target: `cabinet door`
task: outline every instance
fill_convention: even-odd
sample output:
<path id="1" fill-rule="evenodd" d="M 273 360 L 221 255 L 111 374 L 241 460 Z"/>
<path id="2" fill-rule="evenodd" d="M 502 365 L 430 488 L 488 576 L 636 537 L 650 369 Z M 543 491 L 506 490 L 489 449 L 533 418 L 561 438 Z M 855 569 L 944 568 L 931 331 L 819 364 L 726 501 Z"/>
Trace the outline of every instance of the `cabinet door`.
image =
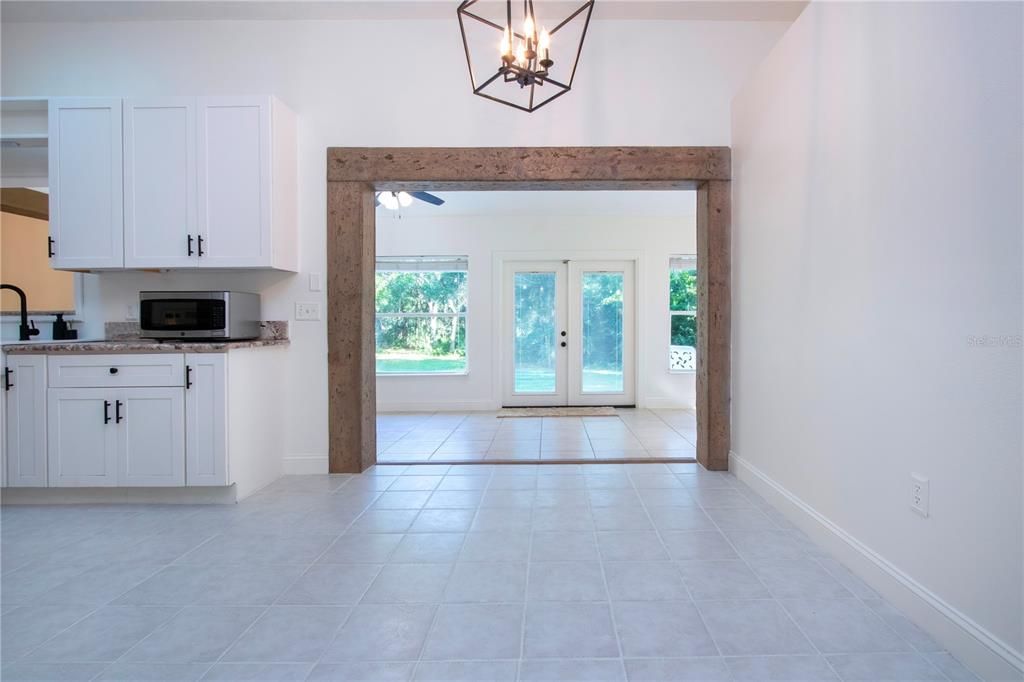
<path id="1" fill-rule="evenodd" d="M 110 389 L 82 388 L 52 388 L 48 390 L 47 409 L 47 440 L 49 487 L 70 486 L 116 486 L 118 481 L 117 468 L 117 425 L 114 418 L 114 397 Z"/>
<path id="2" fill-rule="evenodd" d="M 124 266 L 130 268 L 172 268 L 195 267 L 197 259 L 196 170 L 196 115 L 194 98 L 125 99 L 124 106 Z"/>
<path id="3" fill-rule="evenodd" d="M 271 112 L 270 99 L 265 97 L 219 97 L 198 99 L 198 169 L 199 233 L 203 239 L 202 252 L 198 260 L 199 266 L 213 268 L 242 267 L 267 267 L 271 265 Z"/>
<path id="4" fill-rule="evenodd" d="M 52 99 L 49 104 L 49 225 L 53 253 L 52 266 L 59 269 L 103 269 L 123 267 L 122 101 L 114 98 Z"/>
<path id="5" fill-rule="evenodd" d="M 228 469 L 227 448 L 226 363 L 227 355 L 220 353 L 186 354 L 186 384 L 185 397 L 186 419 L 185 427 L 186 439 L 186 483 L 190 486 L 225 486 L 231 483 Z"/>
<path id="6" fill-rule="evenodd" d="M 31 355 L 7 355 L 5 359 L 5 415 L 6 484 L 12 487 L 45 487 L 47 483 L 46 420 L 46 357 Z"/>
<path id="7" fill-rule="evenodd" d="M 115 401 L 115 420 L 118 426 L 117 460 L 118 464 L 118 486 L 181 486 L 185 485 L 184 398 L 182 388 L 133 388 L 117 391 Z"/>

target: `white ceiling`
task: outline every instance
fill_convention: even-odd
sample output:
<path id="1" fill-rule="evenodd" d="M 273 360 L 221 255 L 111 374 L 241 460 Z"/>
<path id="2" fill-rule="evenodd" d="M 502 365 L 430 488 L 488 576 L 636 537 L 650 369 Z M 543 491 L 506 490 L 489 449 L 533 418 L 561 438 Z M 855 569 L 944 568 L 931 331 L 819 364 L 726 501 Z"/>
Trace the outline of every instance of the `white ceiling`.
<path id="1" fill-rule="evenodd" d="M 3 0 L 3 22 L 54 22 L 251 19 L 255 20 L 454 19 L 456 3 L 452 0 Z M 807 0 L 599 0 L 595 3 L 594 19 L 633 20 L 663 19 L 733 21 L 793 21 L 807 4 Z M 578 7 L 582 0 L 550 0 L 568 7 Z"/>
<path id="2" fill-rule="evenodd" d="M 447 202 L 441 206 L 435 206 L 416 200 L 409 207 L 401 209 L 402 217 L 485 216 L 509 215 L 514 216 L 536 215 L 555 216 L 643 217 L 667 217 L 692 216 L 695 211 L 695 191 L 502 191 L 482 192 L 431 192 Z M 377 215 L 380 220 L 395 218 L 397 212 L 378 206 Z"/>

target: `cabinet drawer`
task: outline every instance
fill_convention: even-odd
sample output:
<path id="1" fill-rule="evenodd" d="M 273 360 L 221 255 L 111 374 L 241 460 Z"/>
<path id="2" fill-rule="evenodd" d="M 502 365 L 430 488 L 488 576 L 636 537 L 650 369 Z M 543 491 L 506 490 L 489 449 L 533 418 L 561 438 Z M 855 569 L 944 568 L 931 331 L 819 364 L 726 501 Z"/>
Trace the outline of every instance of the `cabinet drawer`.
<path id="1" fill-rule="evenodd" d="M 73 387 L 175 387 L 184 385 L 184 355 L 166 354 L 84 355 L 49 356 L 47 372 L 50 387 L 58 388 Z"/>

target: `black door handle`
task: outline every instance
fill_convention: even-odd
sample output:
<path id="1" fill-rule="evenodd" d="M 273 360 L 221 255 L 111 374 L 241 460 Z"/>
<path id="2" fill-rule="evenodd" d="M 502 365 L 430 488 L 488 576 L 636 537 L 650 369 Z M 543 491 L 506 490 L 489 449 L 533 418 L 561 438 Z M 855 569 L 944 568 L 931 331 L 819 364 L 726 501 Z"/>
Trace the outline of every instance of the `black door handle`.
<path id="1" fill-rule="evenodd" d="M 186 365 L 186 378 L 185 376 L 186 383 L 185 388 L 187 389 L 191 388 L 192 384 L 191 379 L 191 374 L 192 370 L 190 366 Z"/>
<path id="2" fill-rule="evenodd" d="M 111 404 L 108 400 L 104 400 L 104 424 L 108 424 L 110 421 L 109 409 Z"/>
<path id="3" fill-rule="evenodd" d="M 15 386 L 10 382 L 10 377 L 13 371 L 8 367 L 4 367 L 4 387 L 5 391 L 8 391 Z"/>
<path id="4" fill-rule="evenodd" d="M 194 255 L 193 246 L 193 237 L 190 233 L 187 237 L 187 255 L 190 256 Z"/>
<path id="5" fill-rule="evenodd" d="M 115 400 L 115 423 L 120 423 L 123 418 L 121 414 L 121 408 L 123 404 L 121 400 Z"/>
<path id="6" fill-rule="evenodd" d="M 51 258 L 55 256 L 54 247 L 55 242 L 52 237 L 48 237 L 48 257 Z"/>
<path id="7" fill-rule="evenodd" d="M 198 248 L 198 256 L 200 257 L 204 256 L 203 245 L 203 238 L 200 234 L 197 238 Z"/>

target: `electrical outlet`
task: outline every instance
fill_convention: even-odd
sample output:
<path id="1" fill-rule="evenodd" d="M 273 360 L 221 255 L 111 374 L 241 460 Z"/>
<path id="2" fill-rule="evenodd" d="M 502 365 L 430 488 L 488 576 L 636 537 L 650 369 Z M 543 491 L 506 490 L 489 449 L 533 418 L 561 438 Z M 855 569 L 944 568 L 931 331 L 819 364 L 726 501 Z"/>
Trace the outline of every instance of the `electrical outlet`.
<path id="1" fill-rule="evenodd" d="M 299 321 L 315 321 L 320 320 L 320 304 L 316 302 L 297 302 L 295 305 L 295 319 Z"/>
<path id="2" fill-rule="evenodd" d="M 139 318 L 136 304 L 126 304 L 125 317 L 125 321 L 137 321 Z"/>
<path id="3" fill-rule="evenodd" d="M 929 480 L 917 474 L 911 473 L 911 509 L 926 519 L 929 515 L 929 499 L 930 487 Z"/>

